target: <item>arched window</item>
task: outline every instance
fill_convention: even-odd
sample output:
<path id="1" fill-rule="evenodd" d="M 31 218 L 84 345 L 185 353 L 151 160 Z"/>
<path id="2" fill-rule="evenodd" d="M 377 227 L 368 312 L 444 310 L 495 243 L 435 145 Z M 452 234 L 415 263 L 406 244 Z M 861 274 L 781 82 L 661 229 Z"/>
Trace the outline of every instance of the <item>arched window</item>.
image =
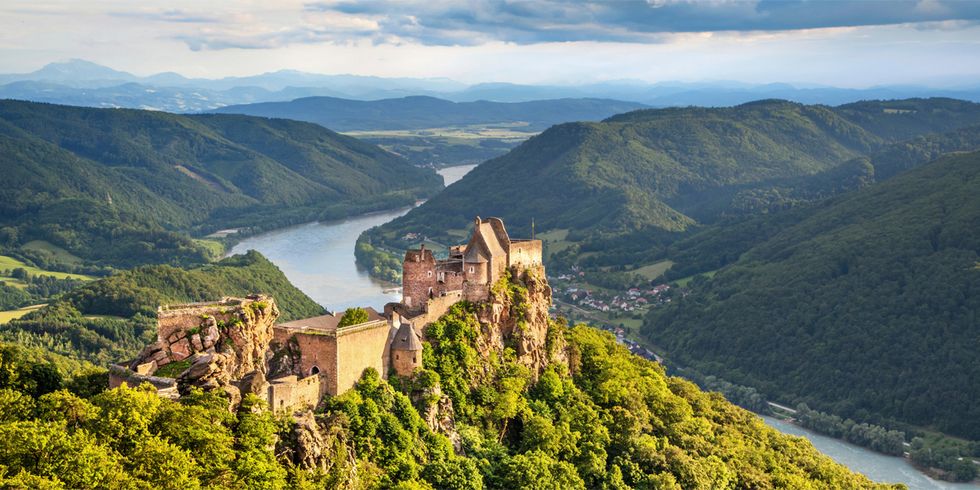
<path id="1" fill-rule="evenodd" d="M 317 366 L 313 366 L 311 369 L 310 374 L 313 375 L 319 374 L 320 371 L 318 367 Z"/>
<path id="2" fill-rule="evenodd" d="M 428 271 L 427 273 L 427 277 L 431 278 L 432 276 L 432 271 Z"/>
<path id="3" fill-rule="evenodd" d="M 398 354 L 396 352 L 395 360 L 399 360 L 400 358 Z"/>
<path id="4" fill-rule="evenodd" d="M 473 266 L 472 265 L 469 269 L 469 273 L 473 274 L 475 270 Z"/>

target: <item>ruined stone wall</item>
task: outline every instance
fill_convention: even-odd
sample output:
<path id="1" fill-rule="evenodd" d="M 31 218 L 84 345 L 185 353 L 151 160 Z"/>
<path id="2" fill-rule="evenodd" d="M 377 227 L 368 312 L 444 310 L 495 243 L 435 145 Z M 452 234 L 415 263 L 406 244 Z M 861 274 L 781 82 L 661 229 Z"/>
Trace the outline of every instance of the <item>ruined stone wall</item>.
<path id="1" fill-rule="evenodd" d="M 290 376 L 270 381 L 268 388 L 268 404 L 271 409 L 278 412 L 297 407 L 315 407 L 322 397 L 321 376 L 313 375 L 300 379 L 295 376 Z"/>
<path id="2" fill-rule="evenodd" d="M 534 267 L 542 265 L 542 242 L 539 240 L 522 240 L 511 242 L 509 260 L 511 266 L 516 267 L 520 270 L 530 267 Z"/>
<path id="3" fill-rule="evenodd" d="M 422 351 L 396 351 L 393 353 L 392 366 L 397 374 L 401 376 L 410 376 L 414 371 L 416 369 L 422 366 Z"/>
<path id="4" fill-rule="evenodd" d="M 147 346 L 129 366 L 133 370 L 139 365 L 154 362 L 159 368 L 172 362 L 185 360 L 196 354 L 211 351 L 230 354 L 233 360 L 229 365 L 231 377 L 238 378 L 254 370 L 265 371 L 265 356 L 273 336 L 273 326 L 280 312 L 273 298 L 261 295 L 255 295 L 244 298 L 225 298 L 217 302 L 195 303 L 159 307 L 157 312 L 158 322 L 157 342 Z"/>
<path id="5" fill-rule="evenodd" d="M 428 300 L 423 312 L 413 317 L 402 320 L 411 322 L 420 338 L 423 338 L 423 330 L 425 326 L 437 320 L 448 311 L 450 307 L 463 299 L 463 291 L 459 290 L 449 292 L 442 296 L 436 297 Z"/>
<path id="6" fill-rule="evenodd" d="M 361 378 L 363 371 L 369 367 L 374 367 L 383 378 L 387 377 L 390 355 L 390 342 L 393 334 L 391 326 L 385 321 L 378 321 L 338 330 L 336 337 L 338 371 L 336 385 L 329 387 L 328 392 L 332 395 L 344 392 L 354 386 L 355 382 Z"/>

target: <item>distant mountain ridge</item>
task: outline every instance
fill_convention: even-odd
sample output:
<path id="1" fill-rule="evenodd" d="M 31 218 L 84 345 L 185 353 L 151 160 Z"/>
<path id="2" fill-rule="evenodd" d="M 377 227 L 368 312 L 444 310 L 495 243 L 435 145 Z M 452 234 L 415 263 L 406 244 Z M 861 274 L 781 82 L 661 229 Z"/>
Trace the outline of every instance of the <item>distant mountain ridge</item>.
<path id="1" fill-rule="evenodd" d="M 127 107 L 182 112 L 199 112 L 228 105 L 274 101 L 286 101 L 308 96 L 325 96 L 361 100 L 373 100 L 423 95 L 459 102 L 486 100 L 500 102 L 524 102 L 543 99 L 586 98 L 614 99 L 654 106 L 732 106 L 759 99 L 776 98 L 811 104 L 837 105 L 867 99 L 899 99 L 917 97 L 945 97 L 980 101 L 980 85 L 969 85 L 957 88 L 941 88 L 910 86 L 888 86 L 857 89 L 830 87 L 798 86 L 784 83 L 752 84 L 733 82 L 677 82 L 611 81 L 577 85 L 535 85 L 493 82 L 470 85 L 443 78 L 389 78 L 353 75 L 324 75 L 285 70 L 249 76 L 214 79 L 190 78 L 171 72 L 142 77 L 81 60 L 50 64 L 32 73 L 0 74 L 0 97 L 34 101 L 100 107 Z"/>
<path id="2" fill-rule="evenodd" d="M 519 122 L 527 124 L 514 127 L 518 131 L 539 131 L 560 122 L 604 119 L 612 115 L 644 108 L 644 104 L 602 99 L 561 99 L 508 103 L 484 101 L 457 102 L 426 96 L 412 96 L 403 98 L 361 101 L 328 97 L 308 97 L 285 102 L 269 102 L 223 107 L 209 112 L 283 118 L 312 122 L 338 131 L 420 129 L 452 126 Z"/>

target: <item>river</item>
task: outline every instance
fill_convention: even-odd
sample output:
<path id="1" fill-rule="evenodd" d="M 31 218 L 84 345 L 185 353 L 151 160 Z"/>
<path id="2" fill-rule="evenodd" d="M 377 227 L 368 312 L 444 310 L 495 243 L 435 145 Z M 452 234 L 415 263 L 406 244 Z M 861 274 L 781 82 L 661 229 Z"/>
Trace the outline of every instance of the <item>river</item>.
<path id="1" fill-rule="evenodd" d="M 781 420 L 772 417 L 762 416 L 763 420 L 769 425 L 784 433 L 807 438 L 818 450 L 854 471 L 861 473 L 878 482 L 903 483 L 913 490 L 926 489 L 958 490 L 971 489 L 975 490 L 979 486 L 963 483 L 959 484 L 933 480 L 917 470 L 905 459 L 877 453 L 843 441 L 825 436 Z"/>
<path id="2" fill-rule="evenodd" d="M 280 268 L 290 281 L 316 301 L 332 311 L 338 311 L 353 306 L 369 306 L 380 309 L 385 303 L 400 300 L 400 289 L 371 279 L 366 272 L 356 269 L 353 252 L 357 237 L 365 230 L 383 224 L 408 212 L 409 208 L 375 213 L 339 221 L 304 224 L 246 238 L 232 248 L 232 253 L 242 253 L 250 249 L 258 250 Z M 916 470 L 901 458 L 887 456 L 838 440 L 823 436 L 771 417 L 763 417 L 766 423 L 784 433 L 806 437 L 822 452 L 855 471 L 860 472 L 877 481 L 907 484 L 910 489 L 974 489 L 978 487 L 967 484 L 954 484 L 932 480 Z M 458 180 L 476 165 L 447 167 L 438 171 L 448 185 Z"/>
<path id="3" fill-rule="evenodd" d="M 311 223 L 280 229 L 246 238 L 232 248 L 231 254 L 243 253 L 251 249 L 257 250 L 278 266 L 290 281 L 313 299 L 331 311 L 339 311 L 354 306 L 370 306 L 380 310 L 387 302 L 400 300 L 400 289 L 373 279 L 355 266 L 354 250 L 356 239 L 365 230 L 383 224 L 407 213 L 410 208 L 368 214 L 338 221 Z M 443 168 L 438 171 L 447 186 L 460 179 L 477 165 L 465 165 Z"/>

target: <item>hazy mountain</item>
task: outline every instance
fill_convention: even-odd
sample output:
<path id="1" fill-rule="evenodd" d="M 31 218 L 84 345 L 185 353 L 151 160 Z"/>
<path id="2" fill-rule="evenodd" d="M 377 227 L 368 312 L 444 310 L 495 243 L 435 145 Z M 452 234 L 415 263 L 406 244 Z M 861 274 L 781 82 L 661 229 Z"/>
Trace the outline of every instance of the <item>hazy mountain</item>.
<path id="1" fill-rule="evenodd" d="M 514 128 L 521 131 L 539 131 L 558 123 L 570 121 L 598 120 L 620 113 L 644 108 L 643 104 L 601 99 L 564 99 L 514 103 L 504 103 L 483 101 L 471 102 L 454 102 L 431 97 L 415 96 L 396 99 L 361 101 L 328 97 L 309 97 L 286 102 L 270 102 L 224 107 L 211 112 L 292 119 L 313 122 L 338 131 L 420 129 L 452 126 L 524 123 Z"/>
<path id="2" fill-rule="evenodd" d="M 0 97 L 98 107 L 154 108 L 167 111 L 196 112 L 228 105 L 272 101 L 286 101 L 308 96 L 324 96 L 362 100 L 374 100 L 423 95 L 459 102 L 486 100 L 501 102 L 523 102 L 546 99 L 579 98 L 615 99 L 653 106 L 730 106 L 761 99 L 776 98 L 804 103 L 836 105 L 860 100 L 923 97 L 946 97 L 980 101 L 980 86 L 969 86 L 956 89 L 941 89 L 913 86 L 892 86 L 853 89 L 785 84 L 751 84 L 727 81 L 691 82 L 651 82 L 624 80 L 575 85 L 535 85 L 492 82 L 470 85 L 443 78 L 391 78 L 351 75 L 326 75 L 284 70 L 249 76 L 214 79 L 190 78 L 171 72 L 142 77 L 81 60 L 71 60 L 66 62 L 52 63 L 32 73 L 0 75 Z M 34 86 L 29 85 L 5 86 L 14 82 L 31 82 Z"/>

